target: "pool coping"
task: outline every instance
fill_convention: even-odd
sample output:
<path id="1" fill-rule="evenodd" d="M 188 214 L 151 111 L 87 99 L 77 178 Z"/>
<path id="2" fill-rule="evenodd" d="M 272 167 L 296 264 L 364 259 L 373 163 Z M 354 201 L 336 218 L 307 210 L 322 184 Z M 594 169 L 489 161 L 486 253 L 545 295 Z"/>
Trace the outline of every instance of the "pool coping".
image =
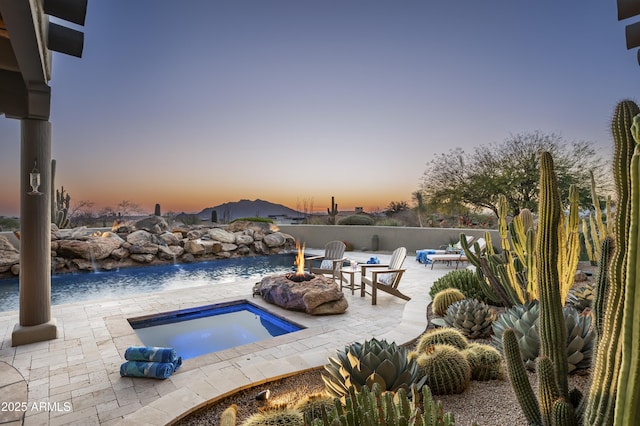
<path id="1" fill-rule="evenodd" d="M 263 372 L 270 371 L 275 373 L 259 379 L 252 375 L 238 374 L 233 378 L 240 381 L 231 386 L 223 386 L 223 380 L 228 371 L 220 375 L 220 382 L 210 377 L 197 381 L 163 396 L 138 410 L 124 417 L 118 425 L 132 425 L 155 424 L 155 420 L 168 425 L 173 424 L 204 407 L 242 390 L 324 366 L 329 357 L 335 356 L 337 348 L 329 350 L 322 349 L 258 364 L 252 365 L 253 369 Z M 405 304 L 400 322 L 392 331 L 378 335 L 369 336 L 382 340 L 392 341 L 399 345 L 411 343 L 424 332 L 428 324 L 426 313 L 427 306 L 430 299 L 425 291 L 423 297 L 414 296 Z M 309 327 L 296 333 L 307 331 L 310 336 L 325 334 L 332 330 Z M 265 309 L 273 306 L 263 301 Z M 289 335 L 275 337 L 274 339 L 285 338 Z M 216 353 L 224 358 L 226 354 Z M 204 364 L 207 355 L 203 355 Z M 216 385 L 212 385 L 212 381 L 216 381 Z M 296 335 L 296 339 L 302 336 Z M 187 370 L 192 371 L 193 367 Z"/>

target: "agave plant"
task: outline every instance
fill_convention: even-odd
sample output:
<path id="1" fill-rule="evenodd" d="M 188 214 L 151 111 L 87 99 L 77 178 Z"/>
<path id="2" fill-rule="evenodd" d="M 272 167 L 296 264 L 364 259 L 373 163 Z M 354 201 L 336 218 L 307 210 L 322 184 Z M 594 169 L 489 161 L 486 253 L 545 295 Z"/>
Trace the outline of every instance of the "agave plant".
<path id="1" fill-rule="evenodd" d="M 414 359 L 408 360 L 408 352 L 406 348 L 398 347 L 394 342 L 389 343 L 385 340 L 374 339 L 361 343 L 357 342 L 345 347 L 344 351 L 337 351 L 337 357 L 329 357 L 329 363 L 324 367 L 328 375 L 321 375 L 327 390 L 334 397 L 342 398 L 348 395 L 350 385 L 358 391 L 366 384 L 370 389 L 375 382 L 384 390 L 394 392 L 401 388 L 407 390 L 413 384 L 418 382 L 419 376 L 417 365 Z"/>
<path id="2" fill-rule="evenodd" d="M 591 307 L 595 293 L 594 285 L 589 283 L 571 290 L 570 291 L 567 298 L 567 302 L 581 312 L 585 309 Z"/>
<path id="3" fill-rule="evenodd" d="M 532 371 L 536 369 L 536 360 L 540 351 L 540 343 L 538 319 L 539 315 L 538 302 L 534 301 L 523 305 L 517 305 L 500 315 L 493 324 L 493 342 L 495 347 L 502 351 L 502 337 L 506 329 L 510 328 L 514 330 L 525 366 Z M 568 372 L 570 373 L 576 370 L 586 369 L 590 367 L 595 336 L 595 332 L 591 327 L 591 316 L 580 316 L 578 312 L 573 306 L 566 306 L 563 310 L 567 335 Z"/>
<path id="4" fill-rule="evenodd" d="M 468 338 L 475 339 L 488 337 L 492 331 L 492 324 L 495 319 L 495 313 L 488 305 L 475 299 L 465 299 L 449 305 L 444 320 L 447 325 L 457 329 Z"/>
<path id="5" fill-rule="evenodd" d="M 528 369 L 535 370 L 535 361 L 539 354 L 540 340 L 536 326 L 539 316 L 539 306 L 537 301 L 533 301 L 525 304 L 526 305 L 517 304 L 500 315 L 492 325 L 493 333 L 492 339 L 495 347 L 502 351 L 502 337 L 505 330 L 510 328 L 514 330 L 521 352 L 522 359 Z"/>

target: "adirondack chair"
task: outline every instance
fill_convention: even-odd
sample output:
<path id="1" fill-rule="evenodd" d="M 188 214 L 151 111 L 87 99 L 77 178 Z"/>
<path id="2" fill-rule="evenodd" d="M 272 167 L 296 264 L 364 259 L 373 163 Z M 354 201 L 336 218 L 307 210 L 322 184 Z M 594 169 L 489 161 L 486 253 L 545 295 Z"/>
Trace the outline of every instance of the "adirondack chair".
<path id="1" fill-rule="evenodd" d="M 345 261 L 344 254 L 346 247 L 345 243 L 341 241 L 331 241 L 325 245 L 325 255 L 313 256 L 305 258 L 305 266 L 308 265 L 308 272 L 315 274 L 331 275 L 334 280 L 340 278 L 340 270 L 344 261 Z"/>
<path id="2" fill-rule="evenodd" d="M 366 286 L 371 287 L 372 305 L 377 305 L 377 291 L 382 291 L 408 301 L 411 298 L 397 289 L 403 274 L 406 269 L 401 269 L 407 252 L 405 247 L 400 247 L 394 251 L 388 264 L 365 264 L 361 265 L 361 296 L 364 297 L 366 292 Z"/>

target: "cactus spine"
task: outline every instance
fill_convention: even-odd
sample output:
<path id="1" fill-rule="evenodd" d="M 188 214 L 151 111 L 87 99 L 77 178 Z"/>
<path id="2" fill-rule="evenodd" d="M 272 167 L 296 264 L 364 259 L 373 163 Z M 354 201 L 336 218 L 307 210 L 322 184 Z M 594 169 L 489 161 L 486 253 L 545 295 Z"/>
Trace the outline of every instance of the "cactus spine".
<path id="1" fill-rule="evenodd" d="M 327 212 L 329 217 L 329 224 L 334 225 L 336 224 L 336 219 L 338 212 L 338 206 L 335 202 L 335 200 L 333 196 L 331 198 L 331 208 L 327 208 Z"/>
<path id="2" fill-rule="evenodd" d="M 628 247 L 628 233 L 631 216 L 630 169 L 631 160 L 635 146 L 631 133 L 632 118 L 640 113 L 640 109 L 634 101 L 624 100 L 617 104 L 611 126 L 614 142 L 613 173 L 617 198 L 617 204 L 615 214 L 614 249 L 609 268 L 609 283 L 604 311 L 602 329 L 593 365 L 592 382 L 588 395 L 584 416 L 585 424 L 593 425 L 608 424 L 613 418 L 622 356 L 620 352 L 622 333 L 623 313 L 625 302 L 624 285 L 626 281 L 626 270 Z"/>
<path id="3" fill-rule="evenodd" d="M 626 281 L 624 289 L 624 309 L 622 321 L 622 356 L 620 376 L 624 380 L 618 380 L 616 404 L 615 409 L 615 425 L 619 426 L 631 424 L 637 422 L 640 409 L 640 326 L 638 319 L 640 312 L 640 253 L 637 246 L 640 242 L 640 152 L 640 133 L 640 115 L 635 115 L 631 131 L 636 143 L 631 163 L 630 176 L 631 204 L 630 220 L 628 238 L 628 256 L 626 272 Z"/>

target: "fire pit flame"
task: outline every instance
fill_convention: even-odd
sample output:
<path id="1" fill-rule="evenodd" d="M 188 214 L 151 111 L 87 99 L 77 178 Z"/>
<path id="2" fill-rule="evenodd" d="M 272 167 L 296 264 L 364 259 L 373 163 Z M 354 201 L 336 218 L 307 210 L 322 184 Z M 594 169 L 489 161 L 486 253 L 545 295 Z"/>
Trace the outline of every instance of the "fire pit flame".
<path id="1" fill-rule="evenodd" d="M 304 242 L 301 248 L 298 240 L 296 242 L 297 255 L 295 261 L 296 269 L 296 273 L 291 273 L 286 275 L 286 278 L 295 282 L 309 281 L 314 278 L 314 274 L 306 273 L 304 270 L 304 252 L 305 246 Z"/>

